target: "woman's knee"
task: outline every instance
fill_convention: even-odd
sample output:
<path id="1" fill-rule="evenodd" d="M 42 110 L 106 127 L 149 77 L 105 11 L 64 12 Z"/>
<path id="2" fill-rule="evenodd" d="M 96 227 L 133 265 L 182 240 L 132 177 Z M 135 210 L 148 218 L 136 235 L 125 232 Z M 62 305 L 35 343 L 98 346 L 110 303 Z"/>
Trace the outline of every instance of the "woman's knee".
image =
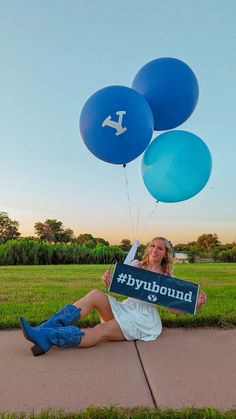
<path id="1" fill-rule="evenodd" d="M 87 295 L 90 303 L 90 307 L 96 309 L 99 313 L 102 320 L 106 322 L 113 319 L 114 318 L 110 305 L 108 297 L 108 295 L 98 289 L 94 289 Z"/>
<path id="2" fill-rule="evenodd" d="M 95 301 L 100 298 L 104 295 L 104 293 L 98 289 L 94 289 L 88 293 L 88 296 L 94 301 Z"/>
<path id="3" fill-rule="evenodd" d="M 91 306 L 95 308 L 99 307 L 104 304 L 105 293 L 104 293 L 98 289 L 93 289 L 93 290 L 89 292 L 88 296 L 91 304 L 93 305 Z"/>

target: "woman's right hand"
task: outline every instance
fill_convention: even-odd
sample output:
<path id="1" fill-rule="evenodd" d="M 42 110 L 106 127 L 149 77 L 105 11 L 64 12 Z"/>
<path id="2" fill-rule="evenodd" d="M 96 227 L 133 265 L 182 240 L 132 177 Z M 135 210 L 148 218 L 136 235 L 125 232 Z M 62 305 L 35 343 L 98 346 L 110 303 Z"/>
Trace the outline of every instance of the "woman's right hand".
<path id="1" fill-rule="evenodd" d="M 111 271 L 109 270 L 107 271 L 103 274 L 102 279 L 103 283 L 105 284 L 107 288 L 109 288 L 111 280 L 112 274 L 111 276 Z"/>

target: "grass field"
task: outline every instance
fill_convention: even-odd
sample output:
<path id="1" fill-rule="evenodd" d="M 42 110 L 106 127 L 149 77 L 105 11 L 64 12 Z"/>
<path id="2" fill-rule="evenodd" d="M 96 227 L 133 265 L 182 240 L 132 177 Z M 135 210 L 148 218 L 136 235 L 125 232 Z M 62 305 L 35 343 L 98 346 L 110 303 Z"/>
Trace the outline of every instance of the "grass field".
<path id="1" fill-rule="evenodd" d="M 19 316 L 24 315 L 33 326 L 45 320 L 52 314 L 64 305 L 76 301 L 94 288 L 98 288 L 105 292 L 105 287 L 101 281 L 101 276 L 108 266 L 104 265 L 51 265 L 47 266 L 8 266 L 0 267 L 0 329 L 19 327 Z M 207 294 L 208 302 L 195 316 L 185 314 L 177 316 L 169 313 L 167 309 L 159 307 L 163 325 L 170 327 L 197 327 L 201 326 L 236 327 L 236 264 L 218 263 L 190 264 L 174 265 L 174 276 L 200 284 Z M 92 326 L 100 321 L 95 310 L 86 319 L 80 322 L 80 326 Z M 116 296 L 120 301 L 126 297 Z"/>
<path id="2" fill-rule="evenodd" d="M 220 412 L 211 408 L 205 408 L 201 409 L 189 408 L 176 410 L 170 409 L 148 408 L 143 407 L 131 408 L 119 408 L 115 407 L 105 408 L 96 408 L 90 407 L 85 410 L 79 412 L 67 413 L 61 410 L 60 411 L 52 410 L 45 410 L 38 414 L 30 413 L 0 413 L 0 419 L 144 419 L 142 418 L 149 419 L 235 419 L 236 410 L 233 410 L 225 412 Z"/>

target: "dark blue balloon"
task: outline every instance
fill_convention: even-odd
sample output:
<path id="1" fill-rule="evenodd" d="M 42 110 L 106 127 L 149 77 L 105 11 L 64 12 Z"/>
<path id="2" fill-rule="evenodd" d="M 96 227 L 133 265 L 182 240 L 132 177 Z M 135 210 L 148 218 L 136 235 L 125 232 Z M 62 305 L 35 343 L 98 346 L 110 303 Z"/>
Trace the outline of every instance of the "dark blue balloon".
<path id="1" fill-rule="evenodd" d="M 157 200 L 163 202 L 177 202 L 186 200 L 192 197 L 201 191 L 208 181 L 212 168 L 212 161 L 211 154 L 207 146 L 203 140 L 194 134 L 186 131 L 178 130 L 173 131 L 169 131 L 160 135 L 151 142 L 144 153 L 142 163 L 142 174 L 145 185 L 152 196 Z"/>
<path id="2" fill-rule="evenodd" d="M 176 127 L 183 123 L 191 115 L 195 108 L 198 100 L 199 90 L 197 79 L 194 73 L 189 66 L 180 60 L 173 58 L 164 57 L 151 61 L 142 67 L 133 80 L 132 87 L 145 97 L 151 107 L 154 117 L 154 129 L 159 131 L 171 129 Z"/>
<path id="3" fill-rule="evenodd" d="M 148 145 L 152 137 L 154 124 L 153 119 L 153 115 L 149 105 L 143 96 L 136 91 L 128 87 L 122 86 L 111 86 L 102 89 L 93 94 L 85 104 L 82 110 L 80 118 L 80 129 L 83 140 L 87 147 L 95 156 L 104 161 L 116 164 L 124 164 L 130 162 L 142 153 Z"/>

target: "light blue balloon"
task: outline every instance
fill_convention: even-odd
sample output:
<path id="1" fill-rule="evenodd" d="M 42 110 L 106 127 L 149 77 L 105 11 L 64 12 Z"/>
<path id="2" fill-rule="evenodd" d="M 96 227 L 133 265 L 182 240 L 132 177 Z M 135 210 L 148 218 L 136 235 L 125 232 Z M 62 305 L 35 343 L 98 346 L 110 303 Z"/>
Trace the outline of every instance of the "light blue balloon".
<path id="1" fill-rule="evenodd" d="M 169 131 L 160 135 L 151 142 L 145 152 L 142 161 L 142 175 L 146 188 L 155 199 L 162 202 L 178 202 L 186 200 L 192 197 L 201 191 L 209 180 L 212 168 L 212 161 L 211 154 L 207 146 L 203 140 L 194 134 L 183 130 L 177 130 L 173 131 Z"/>
<path id="2" fill-rule="evenodd" d="M 80 118 L 80 131 L 84 142 L 88 148 L 95 156 L 104 161 L 115 164 L 124 164 L 130 162 L 141 154 L 147 147 L 152 137 L 154 125 L 153 115 L 149 105 L 143 96 L 136 91 L 128 87 L 122 86 L 110 86 L 102 89 L 93 94 L 87 101 L 82 110 Z"/>

